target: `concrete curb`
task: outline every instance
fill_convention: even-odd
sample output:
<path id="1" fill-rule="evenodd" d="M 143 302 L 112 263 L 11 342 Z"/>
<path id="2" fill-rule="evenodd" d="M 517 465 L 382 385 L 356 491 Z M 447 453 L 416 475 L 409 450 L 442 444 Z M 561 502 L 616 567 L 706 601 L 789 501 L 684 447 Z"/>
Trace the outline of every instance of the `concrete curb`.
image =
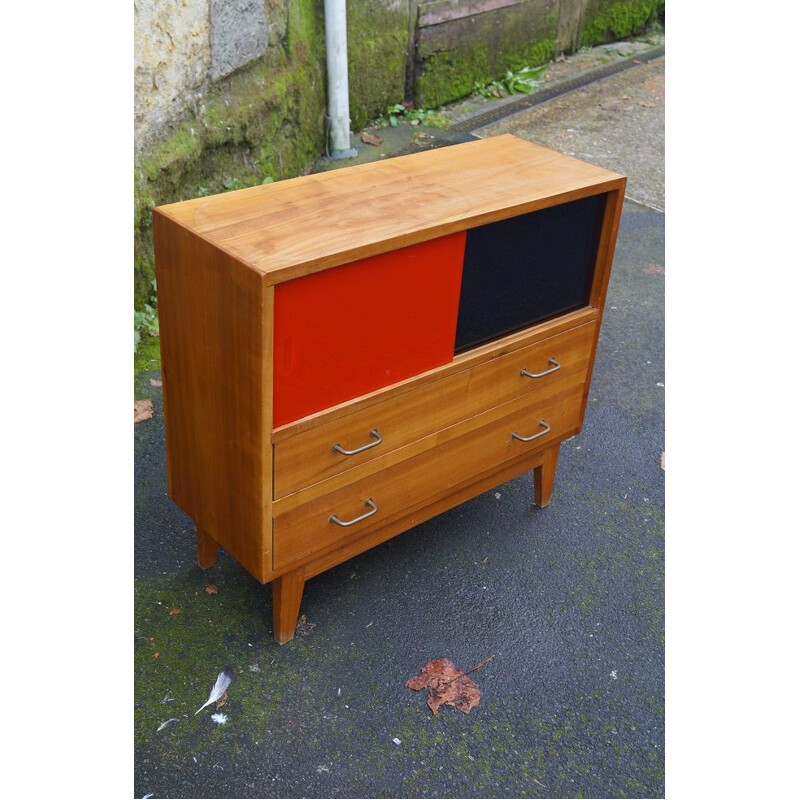
<path id="1" fill-rule="evenodd" d="M 453 119 L 449 127 L 450 131 L 472 132 L 502 119 L 576 90 L 592 82 L 603 79 L 638 65 L 665 56 L 665 45 L 660 45 L 649 49 L 637 52 L 606 65 L 589 69 L 575 75 L 560 80 L 534 94 L 517 95 L 499 100 L 489 108 L 464 114 Z"/>

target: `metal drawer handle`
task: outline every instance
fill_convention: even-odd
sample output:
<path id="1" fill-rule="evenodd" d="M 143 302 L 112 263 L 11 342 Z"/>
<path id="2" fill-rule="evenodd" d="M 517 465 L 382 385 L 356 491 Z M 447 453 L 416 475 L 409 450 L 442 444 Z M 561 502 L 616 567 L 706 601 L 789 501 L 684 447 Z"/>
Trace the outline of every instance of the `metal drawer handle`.
<path id="1" fill-rule="evenodd" d="M 334 451 L 348 456 L 360 453 L 377 446 L 382 443 L 382 438 L 378 433 L 377 429 L 372 429 L 369 435 L 378 441 L 371 442 L 359 448 L 352 450 L 344 450 L 337 442 L 332 449 Z"/>
<path id="2" fill-rule="evenodd" d="M 346 522 L 339 519 L 334 513 L 328 520 L 342 527 L 349 527 L 377 513 L 378 509 L 376 505 L 370 497 L 365 502 L 365 504 L 372 509 L 364 514 L 352 520 Z"/>
<path id="3" fill-rule="evenodd" d="M 560 369 L 561 365 L 557 362 L 555 358 L 550 358 L 548 363 L 554 365 L 552 368 L 547 370 L 540 373 L 531 373 L 524 369 L 521 370 L 520 374 L 527 377 L 532 378 L 540 378 L 552 373 Z"/>
<path id="4" fill-rule="evenodd" d="M 542 436 L 549 432 L 551 428 L 546 422 L 545 420 L 540 420 L 539 426 L 543 428 L 544 426 L 545 430 L 527 437 L 522 436 L 515 432 L 512 432 L 512 438 L 519 440 L 523 442 L 529 442 Z"/>

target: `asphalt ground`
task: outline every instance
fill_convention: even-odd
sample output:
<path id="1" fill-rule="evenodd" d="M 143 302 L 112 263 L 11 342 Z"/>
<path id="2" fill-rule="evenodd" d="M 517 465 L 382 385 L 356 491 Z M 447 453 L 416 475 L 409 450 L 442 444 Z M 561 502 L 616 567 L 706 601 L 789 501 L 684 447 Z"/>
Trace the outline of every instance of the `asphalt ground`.
<path id="1" fill-rule="evenodd" d="M 552 502 L 545 510 L 533 506 L 532 475 L 522 475 L 308 582 L 303 596 L 304 633 L 282 648 L 271 639 L 271 594 L 225 554 L 205 573 L 196 566 L 193 523 L 166 496 L 163 422 L 157 372 L 139 372 L 135 396 L 154 399 L 154 418 L 135 426 L 134 793 L 136 797 L 664 797 L 664 223 L 663 204 L 663 143 L 653 111 L 663 113 L 663 96 L 653 99 L 654 62 L 626 69 L 626 87 L 595 103 L 591 91 L 610 92 L 606 81 L 567 95 L 575 105 L 556 114 L 547 104 L 522 111 L 475 134 L 489 136 L 512 124 L 516 133 L 632 175 L 624 208 L 583 432 L 562 445 Z M 404 687 L 428 660 L 445 656 L 465 670 L 493 655 L 493 659 L 471 675 L 482 692 L 481 703 L 467 715 L 447 706 L 433 717 L 422 695 Z M 225 665 L 233 667 L 223 726 L 212 722 L 213 707 L 195 715 Z M 383 156 L 458 140 L 444 131 L 408 130 Z M 605 114 L 614 131 L 593 129 Z"/>

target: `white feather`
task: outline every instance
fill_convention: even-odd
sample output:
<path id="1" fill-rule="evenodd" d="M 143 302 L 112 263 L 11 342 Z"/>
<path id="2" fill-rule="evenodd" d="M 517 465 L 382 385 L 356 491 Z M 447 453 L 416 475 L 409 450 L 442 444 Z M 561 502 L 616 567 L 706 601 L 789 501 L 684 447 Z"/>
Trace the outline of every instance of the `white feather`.
<path id="1" fill-rule="evenodd" d="M 219 673 L 218 677 L 215 684 L 210 693 L 209 698 L 195 713 L 195 716 L 206 707 L 220 699 L 225 693 L 232 679 L 231 668 L 227 667 L 224 671 Z"/>
<path id="2" fill-rule="evenodd" d="M 161 723 L 157 730 L 157 732 L 159 732 L 172 722 L 174 722 L 181 721 L 177 718 L 171 718 Z"/>
<path id="3" fill-rule="evenodd" d="M 217 712 L 219 713 L 212 714 L 211 719 L 219 725 L 224 725 L 227 721 L 228 718 L 227 715 Z"/>

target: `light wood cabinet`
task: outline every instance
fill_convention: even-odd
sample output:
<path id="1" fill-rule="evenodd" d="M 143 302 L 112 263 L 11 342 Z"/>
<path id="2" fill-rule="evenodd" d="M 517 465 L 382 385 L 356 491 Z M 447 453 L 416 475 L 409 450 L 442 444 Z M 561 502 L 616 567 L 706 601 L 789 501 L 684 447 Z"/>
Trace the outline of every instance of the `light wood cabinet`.
<path id="1" fill-rule="evenodd" d="M 160 207 L 154 213 L 169 494 L 196 522 L 200 566 L 211 566 L 221 545 L 262 583 L 273 582 L 273 636 L 282 644 L 293 637 L 305 580 L 516 475 L 533 469 L 534 501 L 544 507 L 550 499 L 560 443 L 581 429 L 625 187 L 624 177 L 509 135 Z"/>

